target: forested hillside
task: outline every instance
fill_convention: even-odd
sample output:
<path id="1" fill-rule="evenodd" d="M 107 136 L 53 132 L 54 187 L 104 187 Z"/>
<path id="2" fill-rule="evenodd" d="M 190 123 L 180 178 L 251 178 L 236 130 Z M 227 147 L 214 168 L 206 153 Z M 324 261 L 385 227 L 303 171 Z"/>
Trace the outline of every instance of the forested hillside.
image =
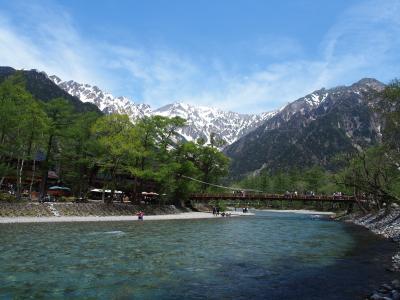
<path id="1" fill-rule="evenodd" d="M 182 142 L 177 137 L 177 130 L 185 125 L 185 120 L 179 117 L 171 118 L 159 116 L 144 118 L 133 124 L 126 115 L 103 115 L 94 105 L 81 103 L 78 99 L 65 93 L 43 75 L 33 71 L 25 72 L 15 72 L 10 68 L 3 68 L 0 86 L 0 186 L 6 183 L 13 185 L 18 200 L 24 190 L 39 191 L 42 198 L 47 192 L 49 170 L 57 175 L 55 184 L 69 187 L 75 197 L 84 197 L 91 187 L 115 190 L 120 189 L 131 195 L 133 200 L 150 182 L 154 192 L 164 194 L 166 198 L 179 205 L 183 203 L 189 193 L 202 188 L 197 183 L 187 180 L 183 175 L 210 182 L 217 182 L 220 177 L 227 174 L 228 159 L 213 145 L 205 146 L 204 141 L 190 142 Z"/>
<path id="2" fill-rule="evenodd" d="M 97 106 L 91 103 L 84 103 L 80 101 L 77 97 L 72 96 L 60 88 L 49 79 L 45 73 L 39 72 L 35 70 L 23 71 L 18 71 L 10 67 L 0 67 L 0 83 L 10 76 L 19 73 L 24 77 L 25 87 L 27 91 L 36 99 L 45 102 L 49 101 L 56 98 L 62 98 L 66 100 L 79 112 L 94 112 L 101 113 Z"/>

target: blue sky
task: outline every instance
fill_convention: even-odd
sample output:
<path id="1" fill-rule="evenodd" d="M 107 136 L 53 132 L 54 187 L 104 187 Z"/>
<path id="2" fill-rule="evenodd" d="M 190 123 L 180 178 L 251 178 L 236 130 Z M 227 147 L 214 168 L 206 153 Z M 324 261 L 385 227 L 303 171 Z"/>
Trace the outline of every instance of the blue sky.
<path id="1" fill-rule="evenodd" d="M 29 69 L 33 68 L 57 75 L 63 79 L 98 85 L 102 89 L 110 92 L 117 96 L 126 96 L 138 103 L 146 103 L 155 108 L 176 101 L 211 106 L 243 113 L 255 113 L 274 110 L 316 89 L 352 83 L 364 77 L 374 77 L 386 83 L 400 74 L 400 0 L 344 0 L 328 1 L 318 0 L 266 1 L 262 0 L 164 1 L 12 1 L 0 0 L 0 65 Z"/>

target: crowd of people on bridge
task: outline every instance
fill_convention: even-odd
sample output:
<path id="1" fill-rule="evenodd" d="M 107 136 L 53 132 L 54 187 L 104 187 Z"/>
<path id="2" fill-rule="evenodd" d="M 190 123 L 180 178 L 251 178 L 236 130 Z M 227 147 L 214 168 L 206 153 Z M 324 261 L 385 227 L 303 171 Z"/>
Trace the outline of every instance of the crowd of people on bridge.
<path id="1" fill-rule="evenodd" d="M 238 196 L 245 197 L 246 195 L 246 191 L 242 190 L 235 190 L 231 192 L 233 193 L 232 194 L 236 196 Z"/>
<path id="2" fill-rule="evenodd" d="M 291 192 L 287 191 L 286 191 L 284 195 L 285 195 L 285 198 L 295 198 L 299 196 L 298 192 L 296 191 Z M 308 191 L 304 193 L 304 196 L 311 198 L 316 196 L 315 192 L 313 191 Z M 341 192 L 335 192 L 331 195 L 335 198 L 340 198 L 344 196 L 345 195 Z"/>
<path id="3" fill-rule="evenodd" d="M 335 192 L 331 195 L 335 198 L 341 198 L 343 195 L 343 193 L 341 192 Z"/>
<path id="4" fill-rule="evenodd" d="M 288 189 L 285 193 L 285 197 L 287 198 L 296 197 L 298 196 L 298 192 L 297 191 L 289 192 Z"/>

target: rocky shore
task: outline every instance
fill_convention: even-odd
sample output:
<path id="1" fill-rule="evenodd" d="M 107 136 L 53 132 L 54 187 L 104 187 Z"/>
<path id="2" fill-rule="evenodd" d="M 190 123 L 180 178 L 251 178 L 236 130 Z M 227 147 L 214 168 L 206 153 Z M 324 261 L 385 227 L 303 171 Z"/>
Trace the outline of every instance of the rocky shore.
<path id="1" fill-rule="evenodd" d="M 143 212 L 146 220 L 161 220 L 184 219 L 199 219 L 221 217 L 221 215 L 215 216 L 205 207 L 200 211 L 196 212 L 188 208 L 178 208 L 173 205 L 135 205 L 128 203 L 118 203 L 106 204 L 100 201 L 87 203 L 54 203 L 50 202 L 42 203 L 27 202 L 17 203 L 4 203 L 0 202 L 0 224 L 5 223 L 29 223 L 52 222 L 81 222 L 104 221 L 138 221 L 137 212 Z M 233 216 L 250 216 L 255 214 L 250 213 L 232 212 L 228 215 Z"/>
<path id="2" fill-rule="evenodd" d="M 81 217 L 92 216 L 135 216 L 139 211 L 143 211 L 147 215 L 155 215 L 176 214 L 184 212 L 188 212 L 191 210 L 178 208 L 172 205 L 135 205 L 128 203 L 118 203 L 106 204 L 100 201 L 95 202 L 83 203 L 77 203 L 67 202 L 63 203 L 59 202 L 55 203 L 51 202 L 42 203 L 34 202 L 26 202 L 12 203 L 0 202 L 0 218 L 19 217 L 64 217 L 77 216 Z"/>
<path id="3" fill-rule="evenodd" d="M 375 233 L 398 243 L 399 249 L 397 253 L 392 258 L 392 269 L 395 279 L 389 283 L 384 283 L 366 299 L 383 300 L 400 300 L 400 207 L 394 207 L 389 210 L 384 209 L 380 211 L 367 214 L 355 213 L 347 215 L 342 218 L 344 221 L 365 227 Z"/>
<path id="4" fill-rule="evenodd" d="M 128 221 L 138 221 L 138 216 L 126 216 L 120 215 L 122 216 L 63 216 L 55 217 L 57 216 L 47 217 L 0 217 L 0 224 L 23 223 L 48 223 L 71 222 L 105 222 Z M 198 212 L 181 212 L 183 213 L 178 213 L 158 215 L 145 215 L 143 219 L 147 221 L 154 220 L 170 220 L 193 219 L 198 219 L 217 218 L 210 213 Z"/>

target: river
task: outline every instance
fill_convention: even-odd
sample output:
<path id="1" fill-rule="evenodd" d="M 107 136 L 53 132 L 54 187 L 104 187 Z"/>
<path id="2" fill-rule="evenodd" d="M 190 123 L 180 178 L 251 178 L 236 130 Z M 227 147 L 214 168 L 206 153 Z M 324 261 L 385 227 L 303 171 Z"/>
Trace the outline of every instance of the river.
<path id="1" fill-rule="evenodd" d="M 322 299 L 361 299 L 381 283 L 389 280 L 390 255 L 395 251 L 395 244 L 374 235 L 362 228 L 310 215 L 257 211 L 255 217 L 220 218 L 216 219 L 124 222 L 56 223 L 24 224 L 0 224 L 0 298 L 45 298 L 50 299 L 73 298 L 119 299 Z"/>

